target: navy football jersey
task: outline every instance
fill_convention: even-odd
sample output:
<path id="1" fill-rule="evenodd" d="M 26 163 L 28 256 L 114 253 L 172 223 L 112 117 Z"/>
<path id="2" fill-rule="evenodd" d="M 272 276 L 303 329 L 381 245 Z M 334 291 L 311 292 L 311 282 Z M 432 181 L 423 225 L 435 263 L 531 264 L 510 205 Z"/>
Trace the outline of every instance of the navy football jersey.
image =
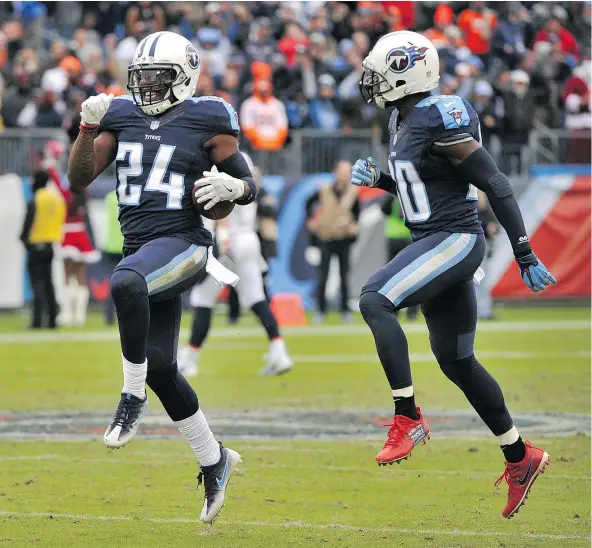
<path id="1" fill-rule="evenodd" d="M 472 106 L 457 96 L 431 96 L 419 102 L 402 121 L 397 110 L 392 113 L 389 125 L 390 140 L 389 169 L 404 212 L 406 225 L 411 231 L 412 240 L 416 240 L 439 231 L 458 233 L 482 233 L 482 228 L 478 220 L 477 189 L 464 180 L 457 170 L 448 159 L 433 152 L 432 148 L 441 138 L 440 147 L 474 138 L 480 142 L 480 130 L 479 119 Z M 391 192 L 395 193 L 395 188 L 390 188 Z"/>
<path id="2" fill-rule="evenodd" d="M 164 236 L 178 236 L 199 245 L 212 245 L 212 238 L 192 204 L 191 194 L 194 182 L 201 177 L 203 172 L 211 169 L 213 165 L 204 147 L 205 142 L 217 134 L 239 135 L 238 117 L 233 108 L 221 98 L 213 97 L 190 98 L 157 117 L 145 115 L 130 97 L 124 96 L 113 100 L 101 123 L 101 130 L 115 134 L 118 144 L 116 160 L 117 192 L 120 207 L 119 218 L 126 248 L 134 249 L 149 241 Z"/>

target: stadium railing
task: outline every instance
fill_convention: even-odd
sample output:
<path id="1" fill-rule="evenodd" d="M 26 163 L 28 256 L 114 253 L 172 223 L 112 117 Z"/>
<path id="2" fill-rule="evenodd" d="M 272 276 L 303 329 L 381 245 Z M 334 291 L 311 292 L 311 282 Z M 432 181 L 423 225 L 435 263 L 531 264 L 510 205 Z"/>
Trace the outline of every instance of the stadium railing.
<path id="1" fill-rule="evenodd" d="M 338 130 L 334 132 L 312 129 L 291 130 L 287 144 L 280 151 L 263 151 L 250 149 L 243 139 L 241 147 L 252 155 L 254 161 L 266 175 L 279 175 L 289 178 L 297 178 L 311 174 L 332 171 L 337 161 L 343 159 L 354 162 L 359 158 L 373 156 L 385 171 L 388 148 L 382 144 L 380 133 L 370 129 L 352 131 Z M 590 130 L 551 129 L 538 125 L 531 133 L 528 146 L 523 149 L 522 174 L 527 175 L 532 164 L 590 164 L 591 138 Z M 48 140 L 56 139 L 68 147 L 70 141 L 65 131 L 61 129 L 37 128 L 6 128 L 0 135 L 0 174 L 14 173 L 23 176 L 29 175 L 34 165 L 34 160 L 41 157 L 44 143 Z M 105 175 L 115 175 L 112 165 Z M 66 158 L 65 154 L 61 168 L 65 168 Z"/>
<path id="2" fill-rule="evenodd" d="M 358 130 L 351 132 L 340 130 L 334 132 L 312 129 L 290 130 L 289 139 L 281 151 L 268 151 L 254 150 L 245 145 L 245 150 L 252 156 L 254 163 L 260 167 L 265 174 L 295 178 L 316 173 L 331 172 L 338 160 L 347 160 L 353 163 L 359 158 L 365 158 L 370 155 L 378 159 L 382 157 L 382 150 L 380 134 L 370 129 Z"/>
<path id="3" fill-rule="evenodd" d="M 0 175 L 9 174 L 16 174 L 22 176 L 29 176 L 36 165 L 36 160 L 42 159 L 44 143 L 49 140 L 56 140 L 61 142 L 67 147 L 70 141 L 67 134 L 63 129 L 43 128 L 8 128 L 0 133 Z M 64 169 L 66 158 L 65 154 L 62 158 Z"/>
<path id="4" fill-rule="evenodd" d="M 590 129 L 552 129 L 539 125 L 530 134 L 528 150 L 529 152 L 529 161 L 530 165 L 537 164 L 589 164 L 591 160 L 591 133 Z"/>

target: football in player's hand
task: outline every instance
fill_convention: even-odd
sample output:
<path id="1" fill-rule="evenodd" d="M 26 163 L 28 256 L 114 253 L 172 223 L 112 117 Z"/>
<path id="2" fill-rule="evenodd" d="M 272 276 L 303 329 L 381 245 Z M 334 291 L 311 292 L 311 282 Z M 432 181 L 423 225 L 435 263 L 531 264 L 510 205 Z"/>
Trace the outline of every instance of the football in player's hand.
<path id="1" fill-rule="evenodd" d="M 225 218 L 231 213 L 235 206 L 234 202 L 227 201 L 223 201 L 216 204 L 211 208 L 207 210 L 204 207 L 206 203 L 197 203 L 197 202 L 193 193 L 192 197 L 194 209 L 203 217 L 213 220 L 220 220 Z"/>

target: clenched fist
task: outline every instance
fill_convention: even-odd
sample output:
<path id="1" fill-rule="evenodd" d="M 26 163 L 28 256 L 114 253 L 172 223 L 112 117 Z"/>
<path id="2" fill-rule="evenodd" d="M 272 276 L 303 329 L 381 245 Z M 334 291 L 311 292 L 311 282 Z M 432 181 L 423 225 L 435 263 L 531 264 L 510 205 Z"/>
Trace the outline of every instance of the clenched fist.
<path id="1" fill-rule="evenodd" d="M 91 96 L 82 103 L 81 114 L 81 121 L 83 125 L 90 126 L 98 126 L 106 113 L 114 97 L 113 93 L 108 95 L 102 93 L 95 96 Z"/>

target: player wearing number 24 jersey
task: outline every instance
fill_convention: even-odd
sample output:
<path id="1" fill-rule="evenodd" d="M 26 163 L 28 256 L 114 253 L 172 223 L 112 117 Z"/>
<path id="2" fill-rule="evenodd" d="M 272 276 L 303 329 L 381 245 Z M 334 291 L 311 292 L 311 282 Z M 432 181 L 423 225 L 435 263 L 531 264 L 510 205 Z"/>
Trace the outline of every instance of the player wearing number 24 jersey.
<path id="1" fill-rule="evenodd" d="M 115 163 L 118 179 L 118 194 L 120 209 L 119 219 L 127 248 L 136 248 L 156 238 L 174 235 L 205 246 L 212 245 L 211 235 L 203 226 L 202 220 L 193 207 L 191 193 L 194 183 L 214 165 L 205 143 L 217 135 L 232 136 L 235 141 L 239 134 L 238 118 L 233 108 L 223 99 L 216 97 L 189 98 L 181 104 L 156 118 L 145 114 L 134 102 L 130 95 L 114 98 L 101 122 L 100 131 L 110 133 L 116 137 L 118 143 Z"/>
<path id="2" fill-rule="evenodd" d="M 393 108 L 389 126 L 390 140 L 389 173 L 382 173 L 372 158 L 358 160 L 353 169 L 351 182 L 356 185 L 377 187 L 398 196 L 414 242 L 370 278 L 362 290 L 359 309 L 373 334 L 380 359 L 392 391 L 395 413 L 384 448 L 376 457 L 378 464 L 385 465 L 406 460 L 416 445 L 429 439 L 430 428 L 415 400 L 406 339 L 394 312 L 402 308 L 420 304 L 428 326 L 432 350 L 444 374 L 459 387 L 497 439 L 506 458 L 506 470 L 496 484 L 505 478 L 509 487 L 507 503 L 502 512 L 503 517 L 511 518 L 523 504 L 534 481 L 551 460 L 547 453 L 522 440 L 505 405 L 502 391 L 495 380 L 475 358 L 474 345 L 477 318 L 474 277 L 484 257 L 484 239 L 477 212 L 477 188 L 486 193 L 494 212 L 508 234 L 523 280 L 535 292 L 557 282 L 531 250 L 521 214 L 509 183 L 481 144 L 479 119 L 471 105 L 457 96 L 430 96 L 439 81 L 439 58 L 434 45 L 423 36 L 412 32 L 402 31 L 386 35 L 379 40 L 364 61 L 360 90 L 365 100 L 382 108 Z"/>
<path id="3" fill-rule="evenodd" d="M 145 385 L 149 385 L 200 461 L 198 484 L 205 483 L 205 499 L 200 519 L 211 523 L 222 507 L 228 482 L 240 459 L 239 455 L 216 441 L 201 410 L 194 390 L 178 370 L 176 357 L 182 308 L 181 294 L 206 276 L 206 270 L 221 281 L 232 280 L 234 276 L 211 257 L 212 238 L 194 207 L 192 194 L 208 210 L 220 201 L 233 201 L 242 206 L 254 201 L 256 190 L 249 167 L 238 149 L 239 120 L 232 107 L 218 97 L 193 98 L 200 73 L 200 59 L 193 45 L 183 37 L 171 32 L 158 32 L 148 36 L 139 43 L 128 71 L 128 97 L 115 98 L 104 94 L 88 98 L 82 105 L 80 133 L 69 158 L 68 177 L 72 187 L 86 187 L 114 161 L 116 166 L 119 215 L 124 241 L 123 257 L 111 279 L 111 292 L 118 316 L 124 379 L 118 407 L 104 435 L 106 446 L 113 448 L 123 447 L 134 437 L 147 405 Z"/>

